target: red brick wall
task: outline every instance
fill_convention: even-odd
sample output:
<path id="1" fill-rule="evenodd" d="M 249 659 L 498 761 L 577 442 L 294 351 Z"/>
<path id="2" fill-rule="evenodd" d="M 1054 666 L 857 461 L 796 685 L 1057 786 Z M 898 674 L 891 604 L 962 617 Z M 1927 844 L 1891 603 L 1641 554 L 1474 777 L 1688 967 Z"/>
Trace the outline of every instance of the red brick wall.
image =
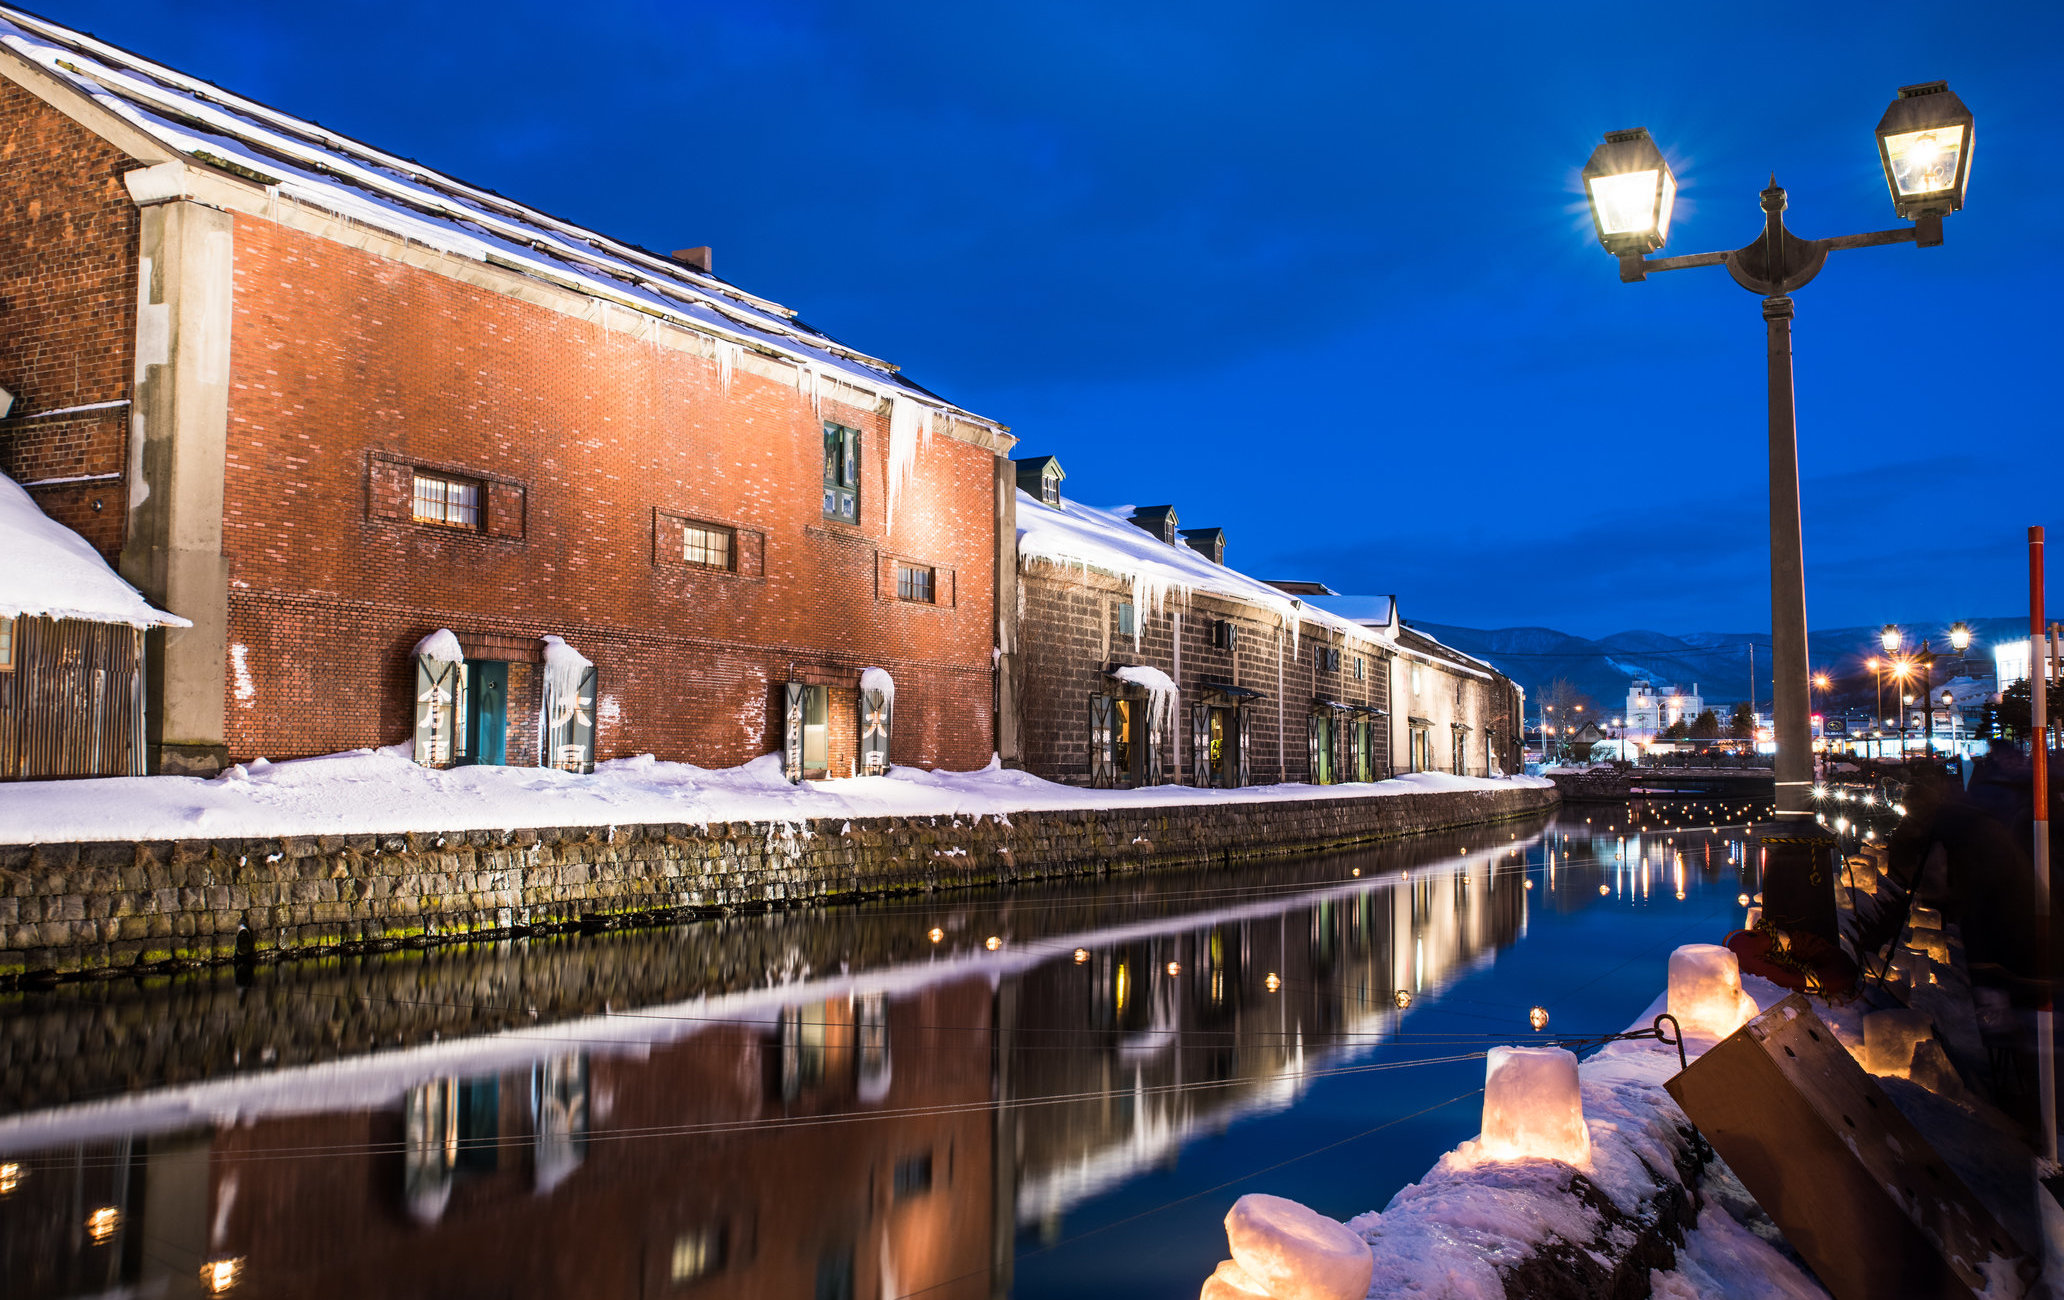
<path id="1" fill-rule="evenodd" d="M 714 363 L 492 292 L 249 218 L 238 219 L 224 545 L 231 562 L 230 642 L 243 646 L 253 692 L 244 700 L 228 676 L 231 757 L 286 757 L 398 741 L 412 733 L 410 646 L 439 625 L 466 636 L 560 634 L 599 665 L 599 758 L 650 752 L 707 765 L 736 764 L 779 746 L 778 684 L 800 671 L 886 667 L 898 681 L 893 761 L 973 768 L 991 757 L 992 452 L 939 434 L 923 449 L 890 531 L 884 514 L 887 417 L 826 401 L 821 418 L 795 390 L 738 370 L 726 395 Z M 396 462 L 439 467 L 492 482 L 495 527 L 473 534 L 414 523 L 387 505 Z M 822 418 L 863 431 L 861 518 L 857 529 L 821 518 Z M 654 521 L 663 514 L 734 526 L 752 549 L 735 574 L 696 569 L 669 558 Z M 955 571 L 954 604 L 920 608 L 880 597 L 876 574 L 882 550 Z M 512 673 L 512 741 L 532 725 L 536 688 L 519 692 Z"/>
<path id="2" fill-rule="evenodd" d="M 121 408 L 39 420 L 37 414 L 131 397 L 138 214 L 119 177 L 137 163 L 18 86 L 0 77 L 0 384 L 16 398 L 9 419 L 0 423 L 0 471 L 26 485 L 49 479 L 83 480 L 29 489 L 45 511 L 84 534 L 112 562 L 122 546 L 126 496 L 119 476 L 124 467 L 128 410 Z"/>

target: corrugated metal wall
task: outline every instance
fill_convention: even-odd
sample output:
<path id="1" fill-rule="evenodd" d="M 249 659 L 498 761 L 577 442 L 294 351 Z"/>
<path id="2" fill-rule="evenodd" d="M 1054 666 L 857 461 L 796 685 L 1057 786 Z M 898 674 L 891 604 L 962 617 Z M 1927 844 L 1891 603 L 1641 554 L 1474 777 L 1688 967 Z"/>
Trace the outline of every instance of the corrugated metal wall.
<path id="1" fill-rule="evenodd" d="M 15 780 L 51 777 L 138 775 L 144 774 L 144 631 L 124 625 L 27 617 L 16 619 L 14 669 L 0 674 L 0 779 Z"/>

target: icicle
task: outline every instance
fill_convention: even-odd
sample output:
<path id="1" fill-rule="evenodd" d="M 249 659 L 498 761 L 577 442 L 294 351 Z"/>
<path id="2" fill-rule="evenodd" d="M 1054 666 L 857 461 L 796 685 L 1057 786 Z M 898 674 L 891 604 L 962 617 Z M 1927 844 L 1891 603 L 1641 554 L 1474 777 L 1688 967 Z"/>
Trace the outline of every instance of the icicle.
<path id="1" fill-rule="evenodd" d="M 929 442 L 931 411 L 908 397 L 891 396 L 888 461 L 887 466 L 887 533 L 893 535 L 897 505 L 914 470 L 921 441 Z"/>
<path id="2" fill-rule="evenodd" d="M 739 345 L 718 339 L 715 343 L 715 360 L 718 370 L 719 385 L 723 394 L 728 396 L 731 392 L 734 373 L 737 361 L 742 358 L 742 349 Z"/>

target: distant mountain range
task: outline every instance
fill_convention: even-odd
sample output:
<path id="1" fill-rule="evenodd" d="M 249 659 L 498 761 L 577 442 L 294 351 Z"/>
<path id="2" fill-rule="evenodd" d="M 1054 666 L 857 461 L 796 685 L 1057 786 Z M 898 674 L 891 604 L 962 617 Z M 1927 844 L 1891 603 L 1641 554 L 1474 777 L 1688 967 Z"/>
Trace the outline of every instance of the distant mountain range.
<path id="1" fill-rule="evenodd" d="M 1610 712 L 1623 708 L 1629 682 L 1643 676 L 1660 685 L 1696 686 L 1709 705 L 1721 706 L 1750 698 L 1749 646 L 1755 646 L 1755 699 L 1766 709 L 1773 694 L 1769 632 L 1740 633 L 1702 632 L 1674 636 L 1651 631 L 1630 631 L 1592 640 L 1545 628 L 1527 627 L 1486 630 L 1413 621 L 1412 625 L 1460 651 L 1488 660 L 1536 697 L 1555 679 L 1565 679 Z M 1837 695 L 1869 695 L 1873 682 L 1862 661 L 1879 652 L 1878 626 L 1819 629 L 1808 634 L 1811 662 L 1816 671 L 1828 671 L 1838 680 Z M 1975 634 L 1968 656 L 1990 665 L 1992 642 L 2026 637 L 2026 618 L 1967 619 Z M 1951 657 L 1946 620 L 1939 628 L 1904 625 L 1910 638 L 1928 635 L 1936 652 Z M 1951 669 L 1946 663 L 1938 671 L 1938 680 Z"/>

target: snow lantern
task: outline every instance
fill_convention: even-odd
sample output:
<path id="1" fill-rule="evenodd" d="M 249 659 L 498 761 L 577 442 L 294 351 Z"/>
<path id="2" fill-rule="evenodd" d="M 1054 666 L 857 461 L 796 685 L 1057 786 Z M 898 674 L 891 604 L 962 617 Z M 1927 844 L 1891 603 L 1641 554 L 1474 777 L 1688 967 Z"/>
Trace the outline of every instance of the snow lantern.
<path id="1" fill-rule="evenodd" d="M 1527 1048 L 1495 1047 L 1488 1052 L 1482 1135 L 1478 1141 L 1482 1155 L 1493 1161 L 1548 1159 L 1581 1165 L 1589 1159 L 1589 1138 L 1583 1114 L 1576 1055 L 1560 1047 Z"/>
<path id="2" fill-rule="evenodd" d="M 1715 944 L 1691 944 L 1678 947 L 1671 955 L 1668 968 L 1668 1010 L 1686 1034 L 1695 1034 L 1718 1039 L 1733 1034 L 1758 1013 L 1757 1003 L 1742 990 L 1738 958 L 1731 950 Z"/>
<path id="3" fill-rule="evenodd" d="M 1292 1200 L 1263 1194 L 1248 1194 L 1238 1199 L 1224 1220 L 1232 1259 L 1223 1262 L 1203 1287 L 1199 1300 L 1247 1300 L 1251 1297 L 1267 1297 L 1271 1300 L 1363 1300 L 1373 1273 L 1373 1258 L 1366 1242 L 1341 1223 Z"/>

